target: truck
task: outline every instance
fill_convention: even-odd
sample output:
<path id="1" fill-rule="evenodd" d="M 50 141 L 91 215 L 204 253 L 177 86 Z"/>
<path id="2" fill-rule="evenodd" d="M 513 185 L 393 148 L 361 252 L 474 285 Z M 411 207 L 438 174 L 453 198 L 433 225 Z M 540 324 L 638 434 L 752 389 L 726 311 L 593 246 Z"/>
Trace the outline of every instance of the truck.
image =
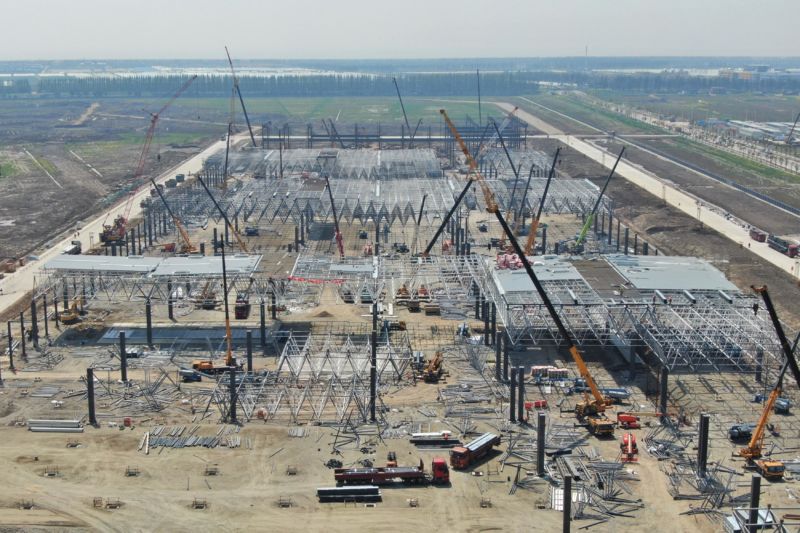
<path id="1" fill-rule="evenodd" d="M 600 390 L 602 394 L 614 401 L 614 403 L 619 403 L 630 398 L 631 393 L 627 389 L 621 388 L 601 388 Z M 569 391 L 573 393 L 588 393 L 590 390 L 585 379 L 581 378 L 575 378 L 573 387 Z"/>
<path id="2" fill-rule="evenodd" d="M 769 235 L 767 239 L 767 243 L 769 247 L 789 257 L 796 257 L 798 254 L 798 245 L 791 243 L 787 240 L 774 235 Z"/>
<path id="3" fill-rule="evenodd" d="M 501 437 L 492 433 L 484 433 L 463 447 L 459 446 L 450 450 L 450 465 L 455 469 L 465 469 L 477 462 L 496 446 L 501 443 Z"/>
<path id="4" fill-rule="evenodd" d="M 752 434 L 756 427 L 756 424 L 752 423 L 746 423 L 742 424 L 737 424 L 732 426 L 729 430 L 728 436 L 731 441 L 747 440 L 751 438 Z"/>
<path id="5" fill-rule="evenodd" d="M 380 467 L 358 468 L 338 468 L 334 470 L 334 476 L 338 485 L 379 485 L 399 481 L 408 485 L 419 484 L 449 484 L 449 469 L 445 459 L 436 457 L 432 461 L 430 476 L 425 471 L 422 459 L 417 467 Z"/>
<path id="6" fill-rule="evenodd" d="M 753 228 L 749 232 L 750 238 L 758 242 L 766 242 L 767 238 L 767 233 L 757 229 Z"/>
<path id="7" fill-rule="evenodd" d="M 77 240 L 72 240 L 70 245 L 64 248 L 63 254 L 70 255 L 80 255 L 82 250 L 81 241 Z"/>

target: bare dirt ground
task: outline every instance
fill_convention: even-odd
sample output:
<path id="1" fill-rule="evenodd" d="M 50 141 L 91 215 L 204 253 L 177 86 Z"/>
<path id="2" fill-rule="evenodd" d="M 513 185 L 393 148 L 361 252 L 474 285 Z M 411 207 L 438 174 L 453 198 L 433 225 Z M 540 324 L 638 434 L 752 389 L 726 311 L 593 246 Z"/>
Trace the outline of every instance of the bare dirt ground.
<path id="1" fill-rule="evenodd" d="M 760 259 L 745 248 L 737 245 L 714 231 L 700 226 L 696 220 L 664 204 L 661 200 L 624 180 L 612 180 L 607 193 L 614 200 L 618 215 L 643 238 L 655 245 L 662 253 L 674 255 L 692 255 L 708 259 L 742 290 L 749 291 L 751 285 L 767 284 L 782 318 L 795 329 L 800 328 L 800 315 L 796 303 L 800 297 L 800 288 L 790 275 Z M 561 170 L 574 177 L 585 177 L 601 187 L 609 171 L 583 155 L 568 149 L 562 150 L 562 163 Z M 546 140 L 537 140 L 536 145 L 549 152 L 554 151 L 558 141 Z"/>
<path id="2" fill-rule="evenodd" d="M 800 185 L 765 176 L 751 169 L 740 166 L 707 153 L 691 149 L 673 139 L 644 139 L 636 141 L 651 147 L 731 180 L 795 207 L 800 206 Z"/>
<path id="3" fill-rule="evenodd" d="M 126 100 L 22 100 L 0 100 L 0 117 L 4 126 L 0 130 L 0 162 L 13 164 L 14 173 L 0 178 L 0 258 L 23 257 L 73 227 L 76 223 L 127 193 L 134 185 L 131 180 L 137 165 L 148 121 L 143 108 L 153 104 Z M 158 128 L 146 166 L 146 173 L 160 173 L 199 151 L 203 144 L 219 137 L 219 126 L 200 123 L 165 122 Z M 123 115 L 118 117 L 103 116 L 101 112 Z"/>
<path id="4" fill-rule="evenodd" d="M 748 195 L 691 171 L 652 155 L 626 143 L 625 158 L 674 183 L 682 189 L 702 199 L 724 208 L 732 214 L 767 232 L 780 235 L 788 235 L 800 233 L 800 218 L 773 207 Z M 623 144 L 597 141 L 598 145 L 603 146 L 615 153 L 619 152 Z M 772 195 L 785 202 L 787 196 L 775 196 L 775 189 L 763 193 Z M 789 192 L 796 187 L 787 184 L 784 189 Z M 648 141 L 648 143 L 654 143 L 663 141 Z"/>

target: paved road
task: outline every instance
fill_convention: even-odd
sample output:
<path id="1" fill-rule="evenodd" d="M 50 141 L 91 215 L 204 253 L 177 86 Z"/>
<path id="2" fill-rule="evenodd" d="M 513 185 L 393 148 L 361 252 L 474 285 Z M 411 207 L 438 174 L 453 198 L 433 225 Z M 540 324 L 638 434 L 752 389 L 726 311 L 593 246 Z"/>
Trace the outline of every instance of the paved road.
<path id="1" fill-rule="evenodd" d="M 5 279 L 0 280 L 0 288 L 2 292 L 0 296 L 0 312 L 4 312 L 9 308 L 15 306 L 22 297 L 34 288 L 37 279 L 42 276 L 42 266 L 54 257 L 62 253 L 72 240 L 81 240 L 83 250 L 89 249 L 91 244 L 97 244 L 104 220 L 112 221 L 116 216 L 124 211 L 124 207 L 127 201 L 126 197 L 94 218 L 90 219 L 79 231 L 79 235 L 71 234 L 40 255 L 38 260 L 30 262 L 12 274 L 6 274 Z M 165 172 L 156 178 L 156 182 L 161 183 L 179 173 L 187 174 L 196 172 L 202 169 L 204 160 L 214 153 L 225 148 L 225 141 L 217 141 L 193 157 Z M 134 195 L 129 217 L 134 218 L 141 213 L 140 203 L 145 198 L 149 197 L 150 186 L 144 184 Z"/>
<path id="2" fill-rule="evenodd" d="M 758 243 L 749 238 L 748 230 L 742 222 L 725 215 L 725 210 L 713 205 L 674 187 L 654 174 L 623 160 L 619 164 L 616 171 L 618 175 L 642 188 L 718 232 L 734 242 L 747 247 L 755 254 L 796 277 L 800 278 L 800 258 L 790 258 L 768 247 L 766 243 Z M 572 135 L 558 134 L 559 130 L 527 112 L 520 110 L 516 116 L 544 132 L 552 132 L 551 137 L 557 139 L 607 168 L 611 169 L 617 156 L 578 137 Z M 513 105 L 506 103 L 497 103 L 500 108 L 507 111 L 513 110 Z"/>

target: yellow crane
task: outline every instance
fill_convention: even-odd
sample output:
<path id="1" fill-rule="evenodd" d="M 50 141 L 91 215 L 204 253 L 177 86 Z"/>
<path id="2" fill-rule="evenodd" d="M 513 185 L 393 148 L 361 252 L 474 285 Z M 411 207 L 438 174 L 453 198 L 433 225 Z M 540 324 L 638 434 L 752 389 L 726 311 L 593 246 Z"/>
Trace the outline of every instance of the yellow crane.
<path id="1" fill-rule="evenodd" d="M 155 180 L 151 176 L 150 180 L 167 211 L 180 234 L 183 243 L 181 246 L 181 253 L 197 253 L 197 247 L 193 244 L 187 231 L 178 217 L 174 214 Z"/>
<path id="2" fill-rule="evenodd" d="M 766 286 L 757 287 L 753 286 L 753 290 L 762 296 L 773 323 L 786 356 L 786 360 L 778 376 L 776 383 L 767 400 L 754 430 L 746 447 L 739 450 L 737 454 L 745 459 L 756 468 L 763 477 L 774 480 L 783 478 L 785 467 L 784 463 L 779 460 L 763 459 L 763 443 L 769 419 L 777 401 L 781 394 L 784 376 L 794 358 L 794 349 L 789 348 L 784 332 L 773 306 Z"/>
<path id="3" fill-rule="evenodd" d="M 539 205 L 538 210 L 530 225 L 529 232 L 524 251 L 526 255 L 530 255 L 534 248 L 535 241 L 541 216 L 551 182 L 554 176 L 556 163 L 557 163 L 561 148 L 559 147 L 556 152 L 554 157 L 548 177 Z"/>
<path id="4" fill-rule="evenodd" d="M 543 286 L 535 274 L 523 251 L 497 205 L 493 192 L 480 173 L 475 162 L 470 153 L 468 148 L 444 109 L 440 111 L 449 129 L 461 148 L 474 175 L 473 179 L 479 183 L 483 192 L 486 205 L 487 212 L 495 214 L 512 246 L 522 262 L 542 301 L 564 340 L 581 376 L 585 381 L 592 394 L 584 393 L 584 399 L 576 404 L 575 411 L 579 419 L 585 421 L 591 433 L 598 435 L 612 435 L 614 430 L 614 422 L 604 415 L 608 406 L 612 404 L 612 399 L 603 395 L 595 382 L 572 337 L 557 312 Z"/>

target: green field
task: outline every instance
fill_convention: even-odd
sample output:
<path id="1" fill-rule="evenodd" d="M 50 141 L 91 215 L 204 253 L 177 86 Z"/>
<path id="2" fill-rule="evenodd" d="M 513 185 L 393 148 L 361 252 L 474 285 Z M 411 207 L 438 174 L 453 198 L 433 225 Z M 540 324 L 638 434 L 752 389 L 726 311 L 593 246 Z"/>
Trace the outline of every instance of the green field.
<path id="1" fill-rule="evenodd" d="M 773 121 L 792 122 L 800 109 L 800 96 L 740 94 L 714 95 L 663 95 L 627 94 L 611 91 L 590 91 L 593 96 L 605 100 L 641 108 L 667 116 L 673 116 L 681 120 L 695 120 L 713 118 L 739 120 L 749 120 L 765 122 Z"/>
<path id="2" fill-rule="evenodd" d="M 14 163 L 10 161 L 0 161 L 0 179 L 8 178 L 9 177 L 13 177 L 18 171 L 18 169 Z"/>
<path id="3" fill-rule="evenodd" d="M 256 124 L 261 124 L 265 119 L 273 120 L 277 118 L 303 123 L 325 119 L 333 119 L 339 123 L 350 124 L 357 122 L 367 124 L 403 122 L 402 110 L 397 98 L 371 98 L 367 97 L 331 98 L 246 98 L 245 102 L 251 121 Z M 405 98 L 404 103 L 409 121 L 414 128 L 418 119 L 423 118 L 423 124 L 434 124 L 440 121 L 439 109 L 444 107 L 452 117 L 461 120 L 468 114 L 477 119 L 478 113 L 477 104 L 439 99 Z M 226 98 L 185 98 L 176 101 L 165 116 L 187 116 L 198 115 L 204 118 L 213 117 L 218 120 L 224 120 L 228 115 L 230 107 L 230 100 Z M 157 106 L 158 102 L 141 100 L 136 102 L 146 109 Z M 490 110 L 495 115 L 499 114 L 495 107 L 487 104 L 484 108 L 484 113 Z M 237 101 L 237 121 L 243 121 L 241 110 Z"/>
<path id="4" fill-rule="evenodd" d="M 661 129 L 598 107 L 576 95 L 566 94 L 541 93 L 525 97 L 535 102 L 602 130 L 607 131 L 614 131 L 621 134 L 642 133 L 664 133 Z M 570 133 L 597 133 L 574 121 L 566 121 L 561 116 L 561 124 L 565 126 L 564 130 Z M 532 106 L 531 111 L 535 114 L 540 114 L 541 108 Z M 547 117 L 541 116 L 546 122 Z"/>
<path id="5" fill-rule="evenodd" d="M 670 141 L 677 146 L 684 149 L 695 152 L 716 161 L 724 166 L 726 165 L 730 167 L 728 171 L 732 173 L 752 173 L 764 177 L 784 182 L 793 183 L 800 183 L 800 176 L 774 168 L 740 156 L 683 138 L 674 138 Z"/>

